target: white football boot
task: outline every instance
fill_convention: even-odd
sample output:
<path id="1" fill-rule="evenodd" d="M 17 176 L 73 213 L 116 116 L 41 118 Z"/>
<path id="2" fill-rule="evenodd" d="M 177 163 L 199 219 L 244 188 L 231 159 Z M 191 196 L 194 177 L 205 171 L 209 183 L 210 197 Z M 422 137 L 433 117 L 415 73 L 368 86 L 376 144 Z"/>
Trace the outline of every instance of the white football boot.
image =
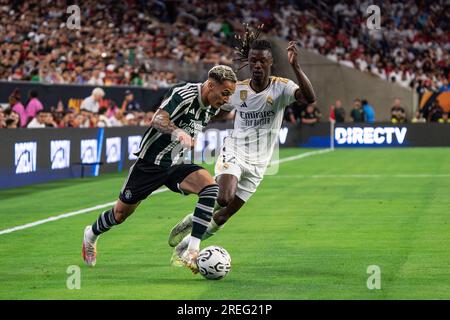
<path id="1" fill-rule="evenodd" d="M 199 270 L 197 263 L 197 259 L 199 252 L 197 251 L 185 250 L 182 255 L 180 259 L 180 260 L 183 265 L 191 270 L 193 274 L 198 274 Z"/>
<path id="2" fill-rule="evenodd" d="M 174 249 L 173 252 L 171 259 L 171 265 L 174 266 L 178 267 L 182 267 L 183 265 L 181 258 L 184 252 L 185 252 L 189 245 L 190 236 L 188 233 L 183 239 Z"/>
<path id="3" fill-rule="evenodd" d="M 96 256 L 97 252 L 96 247 L 96 241 L 94 242 L 89 241 L 88 237 L 87 236 L 87 232 L 92 228 L 91 226 L 87 226 L 84 231 L 84 235 L 82 249 L 82 256 L 86 264 L 91 267 L 95 266 L 96 262 Z"/>
<path id="4" fill-rule="evenodd" d="M 185 237 L 191 233 L 192 229 L 192 221 L 193 213 L 190 213 L 181 220 L 177 225 L 173 227 L 170 233 L 168 242 L 171 247 L 174 247 L 178 245 Z"/>

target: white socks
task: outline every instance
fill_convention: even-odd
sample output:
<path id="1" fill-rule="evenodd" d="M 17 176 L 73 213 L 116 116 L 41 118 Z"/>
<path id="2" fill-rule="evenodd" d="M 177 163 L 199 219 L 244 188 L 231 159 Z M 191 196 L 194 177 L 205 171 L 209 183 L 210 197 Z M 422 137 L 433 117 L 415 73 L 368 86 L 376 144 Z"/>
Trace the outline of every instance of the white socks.
<path id="1" fill-rule="evenodd" d="M 197 251 L 197 253 L 200 249 L 200 244 L 201 240 L 200 239 L 193 236 L 191 236 L 189 240 L 188 250 L 191 251 Z"/>
<path id="2" fill-rule="evenodd" d="M 184 248 L 188 247 L 188 250 L 192 250 L 199 251 L 200 249 L 200 239 L 190 236 L 192 235 L 187 235 L 177 246 L 177 248 Z M 222 229 L 223 225 L 222 226 L 218 226 L 213 219 L 210 223 L 208 226 L 207 230 L 203 236 L 202 240 L 208 239 L 210 237 L 216 232 L 221 229 Z"/>
<path id="3" fill-rule="evenodd" d="M 95 243 L 97 241 L 98 237 L 98 235 L 95 235 L 92 230 L 92 228 L 89 228 L 86 233 L 86 239 L 91 243 Z"/>
<path id="4" fill-rule="evenodd" d="M 215 219 L 211 219 L 211 220 L 204 235 L 203 236 L 203 240 L 204 240 L 212 236 L 212 235 L 223 227 L 223 224 L 222 226 L 218 226 L 214 220 Z"/>

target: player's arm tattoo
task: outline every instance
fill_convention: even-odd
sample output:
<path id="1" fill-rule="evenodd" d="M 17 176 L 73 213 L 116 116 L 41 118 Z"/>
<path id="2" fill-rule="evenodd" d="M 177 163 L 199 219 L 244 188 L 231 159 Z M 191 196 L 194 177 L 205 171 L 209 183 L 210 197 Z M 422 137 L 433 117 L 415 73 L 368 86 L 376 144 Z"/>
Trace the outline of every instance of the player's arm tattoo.
<path id="1" fill-rule="evenodd" d="M 301 69 L 299 64 L 297 62 L 293 67 L 294 72 L 296 76 L 299 87 L 299 88 L 295 93 L 295 97 L 297 101 L 303 101 L 307 103 L 308 104 L 312 104 L 316 102 L 316 96 L 314 90 L 310 81 L 306 75 Z"/>
<path id="2" fill-rule="evenodd" d="M 170 119 L 170 116 L 168 112 L 163 110 L 159 109 L 155 114 L 153 119 L 152 126 L 158 131 L 164 134 L 171 134 L 176 130 L 181 129 L 175 125 Z"/>

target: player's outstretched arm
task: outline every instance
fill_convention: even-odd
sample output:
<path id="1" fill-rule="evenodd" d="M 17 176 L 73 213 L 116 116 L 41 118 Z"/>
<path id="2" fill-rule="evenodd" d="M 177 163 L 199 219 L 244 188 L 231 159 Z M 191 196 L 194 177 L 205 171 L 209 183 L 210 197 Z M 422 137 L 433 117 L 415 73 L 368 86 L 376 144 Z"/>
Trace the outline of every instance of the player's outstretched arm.
<path id="1" fill-rule="evenodd" d="M 178 127 L 170 120 L 170 116 L 168 112 L 161 109 L 158 109 L 154 116 L 152 124 L 153 128 L 162 133 L 167 134 L 174 135 L 176 140 L 179 140 L 182 144 L 182 145 L 186 147 L 190 147 L 194 145 L 194 141 L 185 131 Z"/>
<path id="2" fill-rule="evenodd" d="M 300 100 L 304 100 L 307 104 L 311 104 L 316 102 L 316 96 L 313 89 L 312 85 L 310 81 L 305 74 L 301 69 L 299 63 L 297 59 L 298 51 L 295 41 L 290 41 L 287 49 L 288 53 L 288 60 L 293 69 L 296 76 L 299 88 L 295 93 L 295 97 L 297 101 Z"/>

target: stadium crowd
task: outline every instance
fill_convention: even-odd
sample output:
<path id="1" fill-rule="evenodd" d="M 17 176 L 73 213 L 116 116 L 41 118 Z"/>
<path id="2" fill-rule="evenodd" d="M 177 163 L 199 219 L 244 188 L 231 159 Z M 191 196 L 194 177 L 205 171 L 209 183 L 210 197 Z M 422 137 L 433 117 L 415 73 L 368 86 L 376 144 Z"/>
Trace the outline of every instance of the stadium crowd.
<path id="1" fill-rule="evenodd" d="M 424 108 L 416 111 L 414 115 L 408 116 L 407 111 L 412 109 L 408 106 L 404 105 L 400 98 L 395 98 L 390 109 L 390 121 L 392 124 L 419 123 L 433 122 L 436 123 L 450 123 L 449 117 L 449 113 L 444 111 L 440 105 L 435 101 L 431 104 L 429 108 Z M 374 123 L 377 121 L 376 116 L 376 108 L 366 99 L 355 98 L 350 107 L 345 109 L 341 100 L 336 100 L 334 104 L 330 106 L 330 115 L 329 120 L 338 123 Z M 302 105 L 297 102 L 287 106 L 284 119 L 286 123 L 305 125 L 313 125 L 320 122 L 322 118 L 322 114 L 318 107 L 314 105 Z M 350 109 L 350 112 L 345 111 Z"/>
<path id="2" fill-rule="evenodd" d="M 84 99 L 79 109 L 65 108 L 60 100 L 56 107 L 45 108 L 38 97 L 37 91 L 31 89 L 26 103 L 22 103 L 22 99 L 19 90 L 15 89 L 9 98 L 9 106 L 5 109 L 0 108 L 0 128 L 43 128 L 47 127 L 62 128 L 70 127 L 79 128 L 111 127 L 134 126 L 150 126 L 154 112 L 142 110 L 139 104 L 134 99 L 133 93 L 127 89 L 122 104 L 119 105 L 113 100 L 105 98 L 105 92 L 100 88 L 95 88 L 90 96 Z"/>
<path id="3" fill-rule="evenodd" d="M 374 2 L 357 0 L 346 1 L 324 1 L 332 5 L 327 6 L 328 12 L 312 12 L 307 20 L 308 12 L 300 12 L 296 15 L 305 23 L 299 23 L 300 28 L 288 31 L 294 33 L 292 37 L 299 36 L 304 47 L 309 48 L 329 58 L 342 64 L 377 76 L 383 79 L 397 83 L 402 86 L 414 88 L 419 90 L 424 87 L 433 91 L 447 89 L 450 72 L 450 35 L 449 31 L 450 11 L 450 2 L 441 0 L 431 2 L 410 0 L 402 1 L 385 1 L 378 3 L 381 10 L 381 30 L 369 30 L 366 25 L 367 17 L 366 8 Z"/>
<path id="4" fill-rule="evenodd" d="M 33 81 L 48 83 L 71 83 L 97 86 L 120 85 L 135 85 L 153 88 L 168 87 L 178 81 L 174 71 L 168 70 L 166 61 L 191 64 L 232 64 L 233 33 L 242 31 L 242 22 L 255 26 L 264 23 L 264 34 L 298 40 L 301 47 L 307 48 L 345 65 L 416 90 L 420 95 L 426 90 L 433 92 L 449 91 L 450 62 L 449 1 L 438 0 L 430 4 L 423 0 L 383 1 L 380 5 L 382 11 L 381 30 L 369 30 L 366 25 L 366 9 L 369 4 L 368 0 L 322 1 L 327 5 L 321 7 L 314 1 L 239 0 L 231 2 L 199 0 L 185 1 L 147 1 L 129 0 L 124 2 L 87 0 L 79 3 L 81 10 L 81 29 L 68 29 L 67 1 L 40 1 L 36 0 L 18 1 L 0 0 L 0 79 Z M 128 112 L 115 102 L 107 99 L 100 99 L 101 109 L 92 112 L 68 110 L 60 106 L 51 111 L 51 117 L 47 115 L 45 125 L 63 127 L 110 125 L 106 118 L 114 125 L 141 124 L 148 123 L 152 117 L 141 111 Z M 30 95 L 26 106 L 22 105 L 20 93 L 11 93 L 8 109 L 1 112 L 0 126 L 13 126 L 42 125 L 43 121 L 35 120 L 41 106 L 36 102 L 37 98 Z M 437 104 L 421 116 L 428 122 L 448 117 Z M 308 111 L 306 107 L 302 112 L 313 121 L 320 121 L 320 112 L 315 108 Z M 288 110 L 288 122 L 302 118 Z M 368 109 L 363 100 L 354 103 Z M 399 122 L 404 121 L 393 116 Z"/>
<path id="5" fill-rule="evenodd" d="M 98 87 L 93 90 L 91 95 L 83 99 L 79 109 L 65 108 L 61 100 L 56 107 L 45 108 L 39 99 L 37 91 L 30 90 L 25 104 L 18 89 L 14 90 L 9 98 L 9 106 L 4 109 L 0 108 L 0 128 L 42 128 L 47 127 L 64 128 L 68 127 L 83 128 L 132 126 L 150 126 L 155 110 L 149 111 L 143 110 L 130 90 L 126 90 L 124 98 L 121 104 L 117 104 L 114 100 L 106 98 L 104 90 Z M 407 110 L 412 108 L 403 105 L 400 99 L 395 99 L 391 108 L 391 120 L 393 124 L 434 122 L 443 123 L 450 123 L 449 114 L 443 111 L 437 102 L 433 103 L 430 108 L 418 111 L 411 117 L 407 117 Z M 334 105 L 330 106 L 330 120 L 339 123 L 349 122 L 358 123 L 374 123 L 376 119 L 376 109 L 365 99 L 356 98 L 353 103 L 348 114 L 341 101 L 337 99 Z M 305 125 L 313 125 L 320 122 L 322 118 L 322 113 L 316 105 L 300 105 L 297 101 L 292 104 L 287 106 L 284 119 L 286 123 Z M 226 120 L 233 120 L 234 114 L 230 113 Z"/>
<path id="6" fill-rule="evenodd" d="M 93 0 L 83 1 L 81 6 L 81 27 L 77 29 L 68 29 L 68 21 L 67 6 L 65 1 L 54 1 L 43 4 L 38 0 L 16 1 L 12 2 L 1 0 L 0 5 L 1 18 L 0 31 L 0 79 L 15 80 L 25 80 L 52 83 L 68 83 L 102 85 L 137 85 L 149 87 L 167 87 L 177 81 L 174 72 L 164 70 L 164 64 L 154 62 L 166 59 L 192 63 L 232 64 L 229 58 L 232 48 L 220 42 L 222 34 L 214 35 L 219 20 L 208 22 L 208 29 L 201 33 L 199 29 L 190 24 L 194 17 L 185 12 L 175 10 L 176 2 L 149 1 L 147 5 L 140 1 L 117 2 L 113 1 L 98 2 Z M 174 11 L 181 12 L 173 17 Z M 231 37 L 231 28 L 227 35 Z"/>
<path id="7" fill-rule="evenodd" d="M 66 23 L 68 18 L 66 1 L 54 1 L 43 4 L 40 0 L 22 1 L 1 0 L 0 7 L 2 14 L 0 30 L 1 46 L 0 79 L 39 81 L 53 83 L 74 83 L 100 85 L 129 84 L 148 86 L 166 86 L 176 81 L 174 73 L 157 69 L 165 66 L 161 63 L 151 63 L 157 59 L 166 59 L 190 63 L 232 64 L 233 31 L 242 31 L 242 21 L 255 26 L 264 23 L 266 34 L 298 40 L 301 46 L 310 49 L 344 65 L 353 67 L 407 87 L 424 87 L 437 90 L 448 85 L 448 78 L 450 71 L 450 36 L 449 29 L 450 13 L 448 1 L 442 0 L 434 1 L 432 5 L 420 0 L 384 1 L 380 4 L 382 11 L 381 30 L 369 30 L 366 25 L 367 14 L 365 10 L 370 3 L 366 0 L 326 1 L 326 10 L 313 2 L 241 0 L 230 2 L 200 0 L 186 1 L 143 1 L 131 0 L 124 2 L 86 0 L 80 5 L 82 26 L 79 30 L 68 30 Z"/>

